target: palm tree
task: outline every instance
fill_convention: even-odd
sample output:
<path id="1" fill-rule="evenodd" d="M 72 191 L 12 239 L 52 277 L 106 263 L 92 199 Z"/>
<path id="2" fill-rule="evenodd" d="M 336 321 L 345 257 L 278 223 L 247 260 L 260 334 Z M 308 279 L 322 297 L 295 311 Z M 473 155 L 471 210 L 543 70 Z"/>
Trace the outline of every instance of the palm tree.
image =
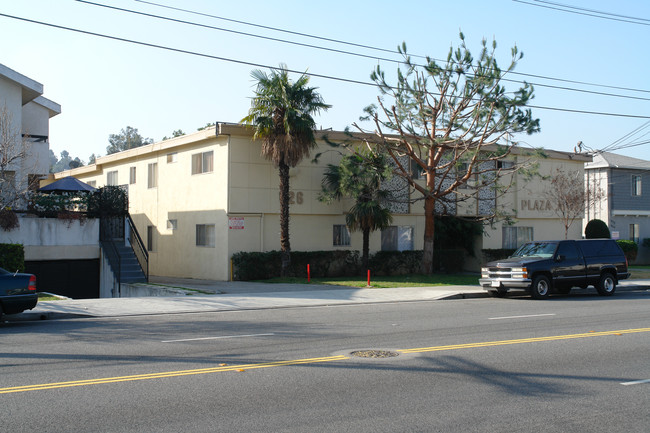
<path id="1" fill-rule="evenodd" d="M 358 155 L 344 156 L 338 165 L 329 164 L 324 174 L 320 199 L 326 202 L 330 202 L 335 199 L 340 200 L 343 196 L 350 197 L 354 200 L 354 204 L 346 215 L 346 225 L 352 231 L 361 230 L 363 238 L 362 262 L 365 269 L 368 265 L 370 232 L 387 228 L 392 223 L 392 216 L 389 209 L 384 205 L 390 196 L 390 192 L 381 188 L 381 182 L 390 179 L 391 172 L 382 153 L 364 156 Z"/>
<path id="2" fill-rule="evenodd" d="M 316 145 L 314 133 L 315 121 L 311 116 L 331 107 L 325 103 L 315 87 L 308 87 L 309 76 L 303 73 L 294 83 L 289 79 L 287 67 L 281 64 L 278 70 L 272 70 L 270 74 L 260 70 L 255 70 L 250 74 L 257 82 L 257 86 L 248 115 L 241 122 L 254 125 L 255 130 L 254 139 L 262 139 L 261 155 L 274 163 L 279 170 L 280 184 L 280 203 L 281 253 L 282 260 L 281 275 L 286 277 L 290 264 L 289 215 L 289 169 L 296 166 Z"/>

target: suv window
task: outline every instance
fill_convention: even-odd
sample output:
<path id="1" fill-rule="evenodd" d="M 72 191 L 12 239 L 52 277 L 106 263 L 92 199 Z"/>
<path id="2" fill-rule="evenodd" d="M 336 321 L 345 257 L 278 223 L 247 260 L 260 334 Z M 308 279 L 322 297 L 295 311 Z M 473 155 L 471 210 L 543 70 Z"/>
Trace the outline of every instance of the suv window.
<path id="1" fill-rule="evenodd" d="M 562 242 L 559 246 L 557 252 L 557 256 L 561 255 L 565 257 L 565 259 L 569 260 L 573 260 L 577 259 L 581 257 L 575 244 L 575 242 Z"/>
<path id="2" fill-rule="evenodd" d="M 605 256 L 620 255 L 621 251 L 617 244 L 612 240 L 591 240 L 587 241 L 580 242 L 580 247 L 585 257 L 592 257 Z"/>

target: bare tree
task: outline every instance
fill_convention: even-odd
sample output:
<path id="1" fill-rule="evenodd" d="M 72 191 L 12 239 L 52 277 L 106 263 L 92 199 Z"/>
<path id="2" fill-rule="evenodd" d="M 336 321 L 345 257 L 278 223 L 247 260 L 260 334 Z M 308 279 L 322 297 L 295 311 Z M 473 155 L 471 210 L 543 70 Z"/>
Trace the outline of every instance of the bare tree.
<path id="1" fill-rule="evenodd" d="M 23 137 L 20 128 L 16 128 L 13 122 L 13 117 L 5 105 L 0 110 L 0 209 L 15 207 L 25 195 L 29 188 L 29 184 L 26 173 L 27 173 L 26 166 L 30 147 L 28 137 Z"/>
<path id="2" fill-rule="evenodd" d="M 509 140 L 512 134 L 521 133 L 531 134 L 539 131 L 539 120 L 532 117 L 531 110 L 525 108 L 533 96 L 533 87 L 527 83 L 513 92 L 507 92 L 502 83 L 505 75 L 513 69 L 522 56 L 515 47 L 511 50 L 512 57 L 507 69 L 503 70 L 498 67 L 495 56 L 496 41 L 489 47 L 484 39 L 479 57 L 472 57 L 461 32 L 459 48 L 451 47 L 445 62 L 440 64 L 428 57 L 424 65 L 415 64 L 407 54 L 405 44 L 400 48 L 406 68 L 397 70 L 397 83 L 393 85 L 387 82 L 383 71 L 378 67 L 372 76 L 381 93 L 377 104 L 366 108 L 367 117 L 361 119 L 374 122 L 375 132 L 367 131 L 357 124 L 353 125 L 366 136 L 369 149 L 389 154 L 395 164 L 394 174 L 403 178 L 424 200 L 425 223 L 422 273 L 432 273 L 435 214 L 455 214 L 457 201 L 472 199 L 492 203 L 497 194 L 504 192 L 500 178 L 512 179 L 515 172 L 524 166 L 512 155 L 519 153 L 517 143 Z M 496 212 L 495 206 L 486 206 L 478 213 L 485 217 Z M 425 183 L 417 181 L 414 168 L 426 177 Z"/>
<path id="3" fill-rule="evenodd" d="M 605 192 L 598 186 L 591 186 L 588 190 L 585 184 L 584 175 L 581 171 L 565 172 L 558 168 L 550 179 L 550 186 L 544 193 L 545 198 L 550 201 L 553 207 L 555 214 L 561 219 L 565 229 L 565 239 L 567 239 L 569 227 L 578 219 L 582 219 L 586 208 L 593 206 L 598 202 L 604 198 Z"/>

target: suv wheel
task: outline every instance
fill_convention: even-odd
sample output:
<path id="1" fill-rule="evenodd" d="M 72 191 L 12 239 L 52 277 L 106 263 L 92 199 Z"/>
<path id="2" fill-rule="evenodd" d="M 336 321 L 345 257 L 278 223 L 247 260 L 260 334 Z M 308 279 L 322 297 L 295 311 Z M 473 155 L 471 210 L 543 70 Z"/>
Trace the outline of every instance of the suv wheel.
<path id="1" fill-rule="evenodd" d="M 532 284 L 531 289 L 531 296 L 535 299 L 544 299 L 548 297 L 551 288 L 551 284 L 549 278 L 544 275 L 540 275 L 535 277 Z"/>
<path id="2" fill-rule="evenodd" d="M 616 280 L 611 273 L 604 273 L 600 278 L 600 279 L 596 286 L 597 291 L 599 295 L 604 296 L 610 296 L 614 294 L 616 287 Z"/>

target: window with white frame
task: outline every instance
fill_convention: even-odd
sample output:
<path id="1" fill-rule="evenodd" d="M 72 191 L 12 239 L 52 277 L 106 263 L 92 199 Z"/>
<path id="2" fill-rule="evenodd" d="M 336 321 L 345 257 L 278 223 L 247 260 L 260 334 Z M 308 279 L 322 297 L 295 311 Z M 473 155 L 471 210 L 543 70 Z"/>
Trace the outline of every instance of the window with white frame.
<path id="1" fill-rule="evenodd" d="M 351 244 L 349 231 L 346 225 L 333 225 L 333 246 L 350 246 Z"/>
<path id="2" fill-rule="evenodd" d="M 130 167 L 129 172 L 129 184 L 135 184 L 136 182 L 136 167 Z"/>
<path id="3" fill-rule="evenodd" d="M 177 152 L 173 152 L 166 155 L 167 164 L 168 163 L 176 163 L 178 159 L 178 155 Z"/>
<path id="4" fill-rule="evenodd" d="M 118 184 L 118 171 L 109 171 L 107 174 L 107 185 L 117 186 Z"/>
<path id="5" fill-rule="evenodd" d="M 640 240 L 639 225 L 640 224 L 630 224 L 629 227 L 629 240 L 631 240 L 638 244 Z"/>
<path id="6" fill-rule="evenodd" d="M 171 219 L 167 220 L 167 229 L 172 231 L 177 229 L 178 228 L 178 224 L 177 219 Z"/>
<path id="7" fill-rule="evenodd" d="M 148 165 L 148 188 L 155 188 L 159 185 L 157 183 L 158 181 L 158 164 L 156 163 L 151 163 L 149 164 Z"/>
<path id="8" fill-rule="evenodd" d="M 381 231 L 381 251 L 404 251 L 413 250 L 413 226 L 391 226 Z"/>
<path id="9" fill-rule="evenodd" d="M 642 176 L 640 175 L 632 175 L 632 195 L 635 196 L 641 196 L 642 194 Z"/>
<path id="10" fill-rule="evenodd" d="M 196 246 L 202 247 L 206 247 L 215 248 L 215 224 L 197 224 L 196 227 Z"/>
<path id="11" fill-rule="evenodd" d="M 86 182 L 89 186 L 94 187 L 96 187 L 96 180 L 91 180 Z"/>
<path id="12" fill-rule="evenodd" d="M 213 171 L 213 151 L 206 152 L 198 153 L 192 155 L 192 175 L 204 173 L 208 173 Z"/>
<path id="13" fill-rule="evenodd" d="M 502 229 L 502 248 L 507 249 L 515 249 L 527 242 L 533 241 L 533 227 L 525 227 L 507 226 L 503 226 Z"/>

